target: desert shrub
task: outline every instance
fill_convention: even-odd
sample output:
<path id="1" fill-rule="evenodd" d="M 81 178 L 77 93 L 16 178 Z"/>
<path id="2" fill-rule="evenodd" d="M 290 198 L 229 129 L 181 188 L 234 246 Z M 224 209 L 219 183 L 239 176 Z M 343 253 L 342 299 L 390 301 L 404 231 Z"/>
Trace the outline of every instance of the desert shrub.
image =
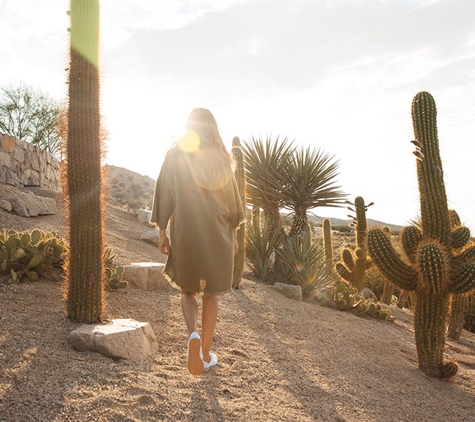
<path id="1" fill-rule="evenodd" d="M 342 225 L 338 226 L 334 226 L 332 229 L 341 233 L 347 233 L 352 234 L 353 230 L 349 225 Z"/>
<path id="2" fill-rule="evenodd" d="M 132 209 L 136 209 L 141 208 L 142 204 L 142 202 L 137 200 L 131 200 L 130 202 L 129 200 L 127 205 Z"/>

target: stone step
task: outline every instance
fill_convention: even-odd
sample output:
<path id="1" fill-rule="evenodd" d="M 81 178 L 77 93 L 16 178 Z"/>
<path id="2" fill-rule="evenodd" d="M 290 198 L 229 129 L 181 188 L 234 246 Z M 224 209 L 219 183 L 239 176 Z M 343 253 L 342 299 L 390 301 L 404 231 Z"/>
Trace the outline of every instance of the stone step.
<path id="1" fill-rule="evenodd" d="M 142 290 L 162 290 L 168 288 L 168 282 L 162 274 L 165 264 L 159 263 L 144 262 L 142 263 L 133 263 L 124 267 L 124 280 L 128 281 L 133 286 Z"/>

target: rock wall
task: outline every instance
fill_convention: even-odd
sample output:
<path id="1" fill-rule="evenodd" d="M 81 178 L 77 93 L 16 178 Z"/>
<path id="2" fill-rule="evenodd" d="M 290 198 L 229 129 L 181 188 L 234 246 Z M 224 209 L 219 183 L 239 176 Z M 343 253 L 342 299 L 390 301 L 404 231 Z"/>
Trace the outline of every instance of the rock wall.
<path id="1" fill-rule="evenodd" d="M 24 187 L 33 186 L 47 188 L 57 190 L 61 190 L 60 179 L 60 162 L 48 152 L 33 144 L 16 139 L 8 135 L 0 133 L 0 183 Z"/>

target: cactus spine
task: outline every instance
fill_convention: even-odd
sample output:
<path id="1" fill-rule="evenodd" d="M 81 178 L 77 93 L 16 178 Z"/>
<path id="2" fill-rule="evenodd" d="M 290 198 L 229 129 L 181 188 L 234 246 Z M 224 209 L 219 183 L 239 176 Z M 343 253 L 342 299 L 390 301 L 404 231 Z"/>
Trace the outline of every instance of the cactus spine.
<path id="1" fill-rule="evenodd" d="M 93 323 L 101 320 L 103 308 L 103 276 L 104 272 L 103 253 L 103 210 L 101 156 L 101 135 L 99 97 L 99 0 L 71 0 L 70 16 L 71 20 L 70 39 L 69 96 L 67 150 L 67 161 L 64 180 L 64 189 L 68 206 L 70 250 L 66 258 L 67 302 L 67 312 L 70 319 L 77 322 Z"/>
<path id="2" fill-rule="evenodd" d="M 430 376 L 449 378 L 457 373 L 458 365 L 454 362 L 443 362 L 443 355 L 447 317 L 451 294 L 467 292 L 475 288 L 475 266 L 473 262 L 475 247 L 470 247 L 460 252 L 463 243 L 468 229 L 458 226 L 454 231 L 448 207 L 438 143 L 435 100 L 428 92 L 419 92 L 412 101 L 412 115 L 415 137 L 413 143 L 416 147 L 417 171 L 420 196 L 421 218 L 421 228 L 413 226 L 406 228 L 401 235 L 403 249 L 408 259 L 408 263 L 400 258 L 384 233 L 378 229 L 370 230 L 368 238 L 369 253 L 374 263 L 389 280 L 402 289 L 415 292 L 416 300 L 414 321 L 415 337 L 420 369 Z"/>
<path id="3" fill-rule="evenodd" d="M 356 235 L 356 246 L 354 254 L 347 248 L 343 249 L 341 256 L 341 261 L 336 263 L 336 269 L 340 277 L 344 280 L 348 282 L 360 292 L 363 288 L 367 269 L 371 266 L 371 262 L 368 258 L 367 253 L 367 228 L 366 209 L 374 203 L 371 203 L 366 206 L 362 197 L 358 196 L 353 204 L 347 200 L 347 203 L 355 207 L 348 207 L 349 210 L 354 212 L 355 216 L 349 216 L 353 219 Z"/>
<path id="4" fill-rule="evenodd" d="M 237 289 L 240 283 L 244 267 L 245 257 L 245 236 L 246 230 L 245 221 L 237 228 L 237 236 L 238 250 L 235 256 L 234 261 L 233 280 L 232 284 L 233 288 Z M 235 175 L 240 195 L 242 205 L 244 206 L 245 202 L 245 178 L 243 154 L 239 137 L 234 137 L 232 144 L 232 153 L 236 164 Z"/>

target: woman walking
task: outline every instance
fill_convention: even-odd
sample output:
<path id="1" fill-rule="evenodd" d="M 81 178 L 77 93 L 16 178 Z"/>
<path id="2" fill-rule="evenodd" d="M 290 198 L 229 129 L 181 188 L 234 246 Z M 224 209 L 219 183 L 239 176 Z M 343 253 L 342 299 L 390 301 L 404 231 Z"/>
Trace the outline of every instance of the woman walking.
<path id="1" fill-rule="evenodd" d="M 155 189 L 151 221 L 159 226 L 159 248 L 162 253 L 168 255 L 164 273 L 169 280 L 181 289 L 181 306 L 188 331 L 188 368 L 191 374 L 198 375 L 219 362 L 216 354 L 210 352 L 218 311 L 218 295 L 231 290 L 234 256 L 237 250 L 236 231 L 244 217 L 243 210 L 232 168 L 232 160 L 222 141 L 215 118 L 208 109 L 196 108 L 190 114 L 185 125 L 186 133 L 166 155 Z M 198 332 L 198 293 L 202 297 L 201 338 Z M 167 227 L 170 222 L 170 239 L 167 234 Z"/>

